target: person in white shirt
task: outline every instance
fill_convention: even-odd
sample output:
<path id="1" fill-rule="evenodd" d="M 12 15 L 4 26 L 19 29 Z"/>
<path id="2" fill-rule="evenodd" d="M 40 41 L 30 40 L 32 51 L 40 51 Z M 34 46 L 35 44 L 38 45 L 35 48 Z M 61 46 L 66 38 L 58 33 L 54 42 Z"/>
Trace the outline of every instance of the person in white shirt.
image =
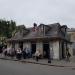
<path id="1" fill-rule="evenodd" d="M 16 52 L 16 58 L 19 60 L 21 60 L 22 54 L 21 48 L 18 48 Z"/>
<path id="2" fill-rule="evenodd" d="M 40 51 L 38 49 L 35 53 L 36 60 L 37 62 L 40 56 Z"/>

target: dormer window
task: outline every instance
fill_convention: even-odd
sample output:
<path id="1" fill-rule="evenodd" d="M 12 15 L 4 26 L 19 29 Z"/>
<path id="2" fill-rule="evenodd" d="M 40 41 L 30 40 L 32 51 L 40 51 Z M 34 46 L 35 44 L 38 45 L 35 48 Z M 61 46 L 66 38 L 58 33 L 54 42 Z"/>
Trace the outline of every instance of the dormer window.
<path id="1" fill-rule="evenodd" d="M 42 33 L 44 30 L 44 24 L 41 24 L 41 28 L 40 26 Z"/>
<path id="2" fill-rule="evenodd" d="M 44 28 L 44 27 L 42 24 L 41 29 L 42 32 Z"/>

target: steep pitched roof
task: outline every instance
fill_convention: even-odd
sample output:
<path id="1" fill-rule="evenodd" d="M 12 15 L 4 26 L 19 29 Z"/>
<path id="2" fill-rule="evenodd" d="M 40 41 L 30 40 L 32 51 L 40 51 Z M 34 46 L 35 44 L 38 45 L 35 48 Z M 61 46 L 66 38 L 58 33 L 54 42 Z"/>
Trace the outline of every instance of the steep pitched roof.
<path id="1" fill-rule="evenodd" d="M 59 23 L 55 23 L 53 24 L 47 24 L 49 25 L 39 24 L 41 25 L 37 26 L 37 30 L 35 31 L 33 31 L 33 29 L 35 27 L 30 28 L 26 28 L 21 32 L 17 32 L 15 36 L 10 39 L 13 40 L 19 40 L 32 39 L 39 38 L 37 39 L 42 38 L 46 38 L 46 37 L 51 39 L 54 38 L 58 38 L 65 39 L 65 36 L 64 37 L 63 33 L 65 34 L 65 31 L 64 33 L 63 30 L 65 26 L 61 26 Z M 63 28 L 63 29 L 62 30 L 62 28 Z M 27 34 L 24 34 L 25 33 Z"/>

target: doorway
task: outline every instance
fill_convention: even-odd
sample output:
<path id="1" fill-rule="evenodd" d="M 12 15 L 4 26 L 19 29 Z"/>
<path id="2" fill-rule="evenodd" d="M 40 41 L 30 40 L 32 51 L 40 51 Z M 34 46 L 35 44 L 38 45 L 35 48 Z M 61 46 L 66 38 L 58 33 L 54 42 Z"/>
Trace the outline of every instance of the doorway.
<path id="1" fill-rule="evenodd" d="M 19 49 L 20 47 L 22 51 L 23 49 L 23 42 L 19 42 Z"/>
<path id="2" fill-rule="evenodd" d="M 48 58 L 49 56 L 49 43 L 44 43 L 43 46 L 43 52 L 44 58 Z"/>
<path id="3" fill-rule="evenodd" d="M 31 46 L 31 52 L 33 55 L 36 51 L 36 43 L 32 43 Z"/>
<path id="4" fill-rule="evenodd" d="M 64 46 L 64 42 L 62 42 L 62 48 L 61 46 L 62 50 L 62 59 L 66 58 L 64 56 L 64 48 L 65 50 Z"/>

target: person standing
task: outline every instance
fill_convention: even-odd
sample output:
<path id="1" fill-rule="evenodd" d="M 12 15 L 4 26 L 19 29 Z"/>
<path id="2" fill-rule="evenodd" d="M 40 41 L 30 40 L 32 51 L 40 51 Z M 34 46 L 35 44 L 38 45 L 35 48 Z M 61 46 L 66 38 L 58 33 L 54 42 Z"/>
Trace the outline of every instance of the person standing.
<path id="1" fill-rule="evenodd" d="M 22 52 L 23 58 L 26 59 L 26 48 L 24 48 Z"/>
<path id="2" fill-rule="evenodd" d="M 48 63 L 51 63 L 51 54 L 50 56 L 51 52 L 50 54 L 50 49 L 48 49 Z"/>
<path id="3" fill-rule="evenodd" d="M 16 58 L 19 60 L 21 60 L 22 54 L 21 48 L 18 48 L 16 52 Z"/>

